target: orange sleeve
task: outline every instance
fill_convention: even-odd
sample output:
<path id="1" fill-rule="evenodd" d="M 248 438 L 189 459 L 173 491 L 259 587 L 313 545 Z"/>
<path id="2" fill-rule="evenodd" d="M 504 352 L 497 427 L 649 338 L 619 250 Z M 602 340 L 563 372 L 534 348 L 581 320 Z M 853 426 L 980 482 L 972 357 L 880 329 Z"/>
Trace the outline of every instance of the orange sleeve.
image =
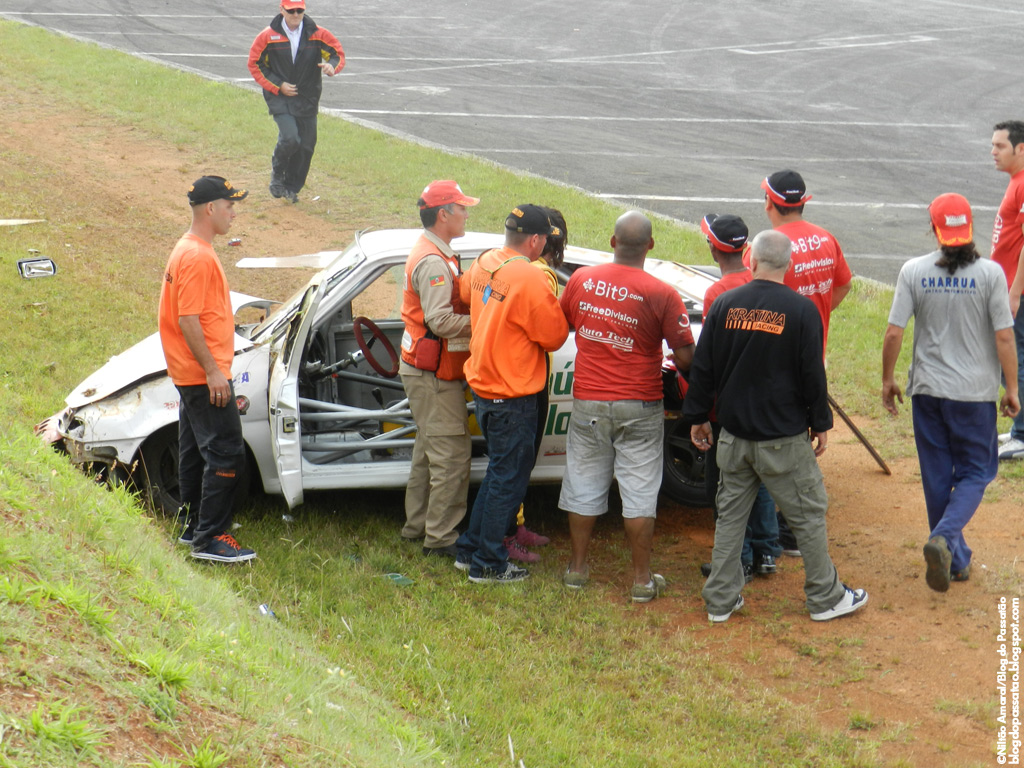
<path id="1" fill-rule="evenodd" d="M 280 93 L 280 87 L 269 80 L 264 73 L 260 65 L 260 61 L 263 57 L 265 53 L 269 36 L 271 32 L 271 28 L 267 27 L 256 37 L 250 49 L 248 60 L 248 68 L 255 81 L 265 90 L 275 95 Z"/>

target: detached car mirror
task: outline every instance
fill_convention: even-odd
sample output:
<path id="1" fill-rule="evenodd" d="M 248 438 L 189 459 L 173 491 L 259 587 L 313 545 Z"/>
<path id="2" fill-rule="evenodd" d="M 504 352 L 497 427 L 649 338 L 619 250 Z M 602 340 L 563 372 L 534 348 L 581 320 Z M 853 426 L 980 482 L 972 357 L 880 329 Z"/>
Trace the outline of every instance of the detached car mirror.
<path id="1" fill-rule="evenodd" d="M 50 258 L 30 258 L 17 261 L 18 272 L 22 278 L 52 277 L 56 274 L 57 268 L 55 263 Z"/>

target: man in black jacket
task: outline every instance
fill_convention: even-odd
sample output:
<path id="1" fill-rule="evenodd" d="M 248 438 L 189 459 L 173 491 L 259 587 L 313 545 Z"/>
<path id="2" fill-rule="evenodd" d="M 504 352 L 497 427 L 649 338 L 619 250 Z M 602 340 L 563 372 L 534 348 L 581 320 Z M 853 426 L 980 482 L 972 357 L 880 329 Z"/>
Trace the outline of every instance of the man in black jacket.
<path id="1" fill-rule="evenodd" d="M 281 0 L 281 11 L 256 38 L 251 47 L 248 60 L 249 71 L 262 88 L 269 110 L 279 129 L 279 136 L 272 159 L 272 172 L 269 190 L 273 197 L 286 199 L 293 203 L 298 201 L 297 193 L 304 187 L 317 139 L 317 116 L 322 87 L 322 74 L 332 76 L 343 68 L 345 60 L 343 49 L 335 36 L 305 15 L 305 0 Z"/>
<path id="2" fill-rule="evenodd" d="M 711 622 L 723 622 L 744 605 L 741 593 L 744 581 L 740 555 L 746 524 L 753 501 L 762 481 L 795 534 L 804 557 L 807 606 L 813 620 L 824 621 L 856 611 L 867 603 L 866 591 L 849 589 L 841 582 L 829 556 L 825 518 L 828 501 L 816 457 L 824 453 L 832 420 L 822 356 L 823 324 L 814 304 L 782 283 L 790 262 L 792 243 L 784 233 L 766 230 L 754 238 L 751 255 L 752 282 L 726 292 L 716 299 L 704 323 L 691 369 L 683 416 L 691 425 L 691 439 L 700 451 L 709 450 L 713 438 L 708 416 L 714 405 L 721 428 L 716 455 L 721 477 L 717 498 L 718 513 L 711 573 L 702 592 Z"/>

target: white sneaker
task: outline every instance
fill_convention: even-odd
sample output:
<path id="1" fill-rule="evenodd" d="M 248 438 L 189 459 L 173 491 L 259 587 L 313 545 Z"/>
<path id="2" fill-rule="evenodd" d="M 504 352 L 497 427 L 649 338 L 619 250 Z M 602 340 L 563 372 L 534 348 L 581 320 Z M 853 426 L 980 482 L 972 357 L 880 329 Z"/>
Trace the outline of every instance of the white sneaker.
<path id="1" fill-rule="evenodd" d="M 998 458 L 1000 461 L 1005 460 L 1019 459 L 1024 458 L 1024 441 L 1012 438 L 999 447 Z"/>
<path id="2" fill-rule="evenodd" d="M 1005 433 L 1001 433 L 997 435 L 999 445 L 1005 444 L 1007 442 L 1012 438 L 1012 433 L 1009 432 Z"/>
<path id="3" fill-rule="evenodd" d="M 846 591 L 840 601 L 830 609 L 817 613 L 811 613 L 810 618 L 815 621 L 827 621 L 856 611 L 865 606 L 868 601 L 868 595 L 864 589 L 853 590 L 843 585 Z"/>
<path id="4" fill-rule="evenodd" d="M 721 623 L 726 621 L 731 617 L 732 613 L 743 608 L 744 606 L 744 600 L 742 595 L 739 595 L 733 607 L 728 612 L 721 614 L 716 614 L 708 613 L 708 618 L 710 622 L 717 623 Z"/>

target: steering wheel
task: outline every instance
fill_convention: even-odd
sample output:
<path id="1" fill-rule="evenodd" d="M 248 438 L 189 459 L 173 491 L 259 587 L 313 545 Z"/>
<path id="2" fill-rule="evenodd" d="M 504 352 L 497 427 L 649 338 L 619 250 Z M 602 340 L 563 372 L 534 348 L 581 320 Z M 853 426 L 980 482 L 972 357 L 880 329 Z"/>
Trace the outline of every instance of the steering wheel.
<path id="1" fill-rule="evenodd" d="M 363 354 L 366 361 L 377 373 L 386 378 L 395 378 L 399 370 L 399 358 L 393 346 L 380 328 L 368 318 L 361 316 L 354 318 L 353 325 L 354 334 L 359 348 Z M 391 359 L 391 370 L 385 368 L 370 352 L 373 345 L 376 340 L 380 340 Z M 364 339 L 363 331 L 364 327 L 373 334 L 368 343 Z"/>

